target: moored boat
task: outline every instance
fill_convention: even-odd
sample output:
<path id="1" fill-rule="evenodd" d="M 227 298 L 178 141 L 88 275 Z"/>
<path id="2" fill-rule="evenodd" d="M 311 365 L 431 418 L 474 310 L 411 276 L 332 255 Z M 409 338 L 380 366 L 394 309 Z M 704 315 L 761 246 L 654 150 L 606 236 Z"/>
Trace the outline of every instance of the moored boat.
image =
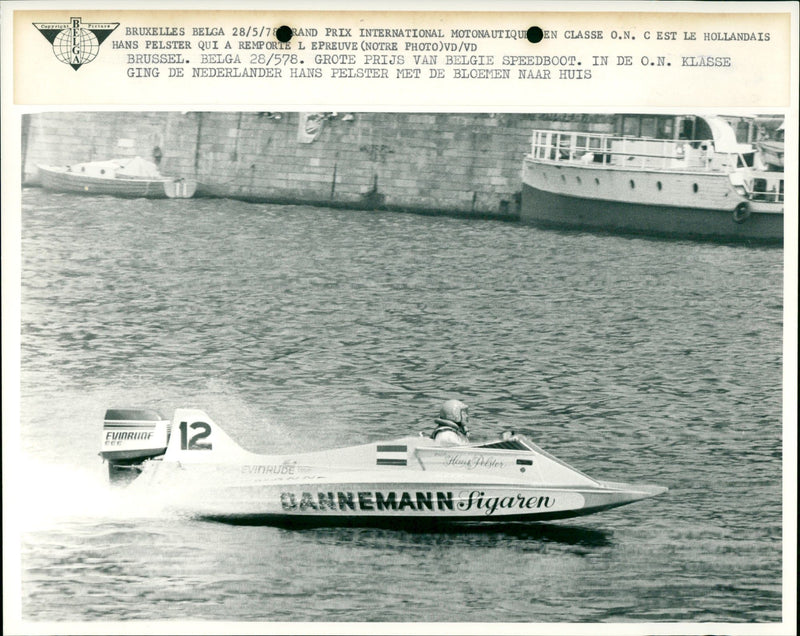
<path id="1" fill-rule="evenodd" d="M 524 222 L 549 227 L 584 229 L 659 236 L 733 241 L 778 242 L 783 241 L 784 172 L 768 170 L 757 148 L 750 144 L 739 143 L 731 125 L 721 117 L 686 115 L 625 115 L 616 116 L 615 131 L 611 134 L 577 131 L 537 130 L 533 132 L 531 153 L 524 158 L 520 219 Z"/>
<path id="2" fill-rule="evenodd" d="M 757 143 L 758 148 L 768 169 L 783 171 L 784 165 L 784 141 L 780 140 L 765 140 Z"/>
<path id="3" fill-rule="evenodd" d="M 551 520 L 586 515 L 631 503 L 666 492 L 667 488 L 651 485 L 636 485 L 594 479 L 547 453 L 524 436 L 509 433 L 493 441 L 460 446 L 440 446 L 423 434 L 327 451 L 263 456 L 242 449 L 200 409 L 177 409 L 170 421 L 151 409 L 108 409 L 104 421 L 101 456 L 108 464 L 111 481 L 131 482 L 128 487 L 155 494 L 173 509 L 196 517 L 239 523 L 257 523 L 287 525 L 416 526 Z"/>
<path id="4" fill-rule="evenodd" d="M 181 178 L 162 176 L 154 164 L 139 157 L 120 159 L 74 164 L 66 166 L 38 166 L 39 177 L 42 187 L 55 191 L 97 195 L 100 194 L 131 198 L 190 198 L 194 196 L 197 185 L 195 181 Z"/>
<path id="5" fill-rule="evenodd" d="M 783 171 L 784 165 L 785 121 L 781 118 L 769 117 L 755 118 L 754 122 L 757 132 L 757 140 L 755 144 L 759 151 L 762 159 L 768 170 Z"/>

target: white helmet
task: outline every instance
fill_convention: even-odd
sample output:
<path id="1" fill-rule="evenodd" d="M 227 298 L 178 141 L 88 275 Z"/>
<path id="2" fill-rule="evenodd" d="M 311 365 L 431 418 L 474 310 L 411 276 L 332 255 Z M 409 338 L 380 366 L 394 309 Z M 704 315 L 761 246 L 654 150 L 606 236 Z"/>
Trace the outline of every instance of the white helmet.
<path id="1" fill-rule="evenodd" d="M 459 400 L 452 399 L 444 402 L 440 409 L 438 420 L 443 420 L 458 425 L 466 431 L 466 427 L 469 419 L 468 406 Z"/>

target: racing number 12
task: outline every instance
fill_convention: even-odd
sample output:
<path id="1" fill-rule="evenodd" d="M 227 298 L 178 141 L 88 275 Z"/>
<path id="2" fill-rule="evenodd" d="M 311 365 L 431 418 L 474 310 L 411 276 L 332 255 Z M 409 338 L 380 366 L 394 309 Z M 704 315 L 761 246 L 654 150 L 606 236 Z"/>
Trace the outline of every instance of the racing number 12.
<path id="1" fill-rule="evenodd" d="M 189 439 L 187 429 L 187 422 L 183 421 L 179 425 L 181 437 L 181 450 L 211 450 L 212 446 L 210 442 L 203 442 L 199 441 L 209 436 L 211 432 L 211 428 L 209 424 L 205 422 L 195 422 L 188 426 L 188 427 L 198 432 L 193 435 Z"/>

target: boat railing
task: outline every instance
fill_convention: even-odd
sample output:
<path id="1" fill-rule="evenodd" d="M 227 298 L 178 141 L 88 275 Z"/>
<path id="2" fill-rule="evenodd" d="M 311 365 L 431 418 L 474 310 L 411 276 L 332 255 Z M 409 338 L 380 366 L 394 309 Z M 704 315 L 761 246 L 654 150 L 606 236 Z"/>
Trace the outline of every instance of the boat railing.
<path id="1" fill-rule="evenodd" d="M 617 136 L 602 133 L 566 132 L 547 130 L 534 130 L 532 140 L 531 158 L 550 162 L 621 167 L 630 169 L 653 170 L 671 170 L 688 169 L 706 171 L 728 171 L 736 168 L 739 161 L 738 155 L 734 153 L 714 153 L 713 140 L 678 140 Z"/>
<path id="2" fill-rule="evenodd" d="M 742 185 L 746 197 L 750 200 L 754 201 L 777 202 L 783 203 L 784 199 L 784 182 L 783 173 L 755 171 L 747 171 L 742 174 Z"/>

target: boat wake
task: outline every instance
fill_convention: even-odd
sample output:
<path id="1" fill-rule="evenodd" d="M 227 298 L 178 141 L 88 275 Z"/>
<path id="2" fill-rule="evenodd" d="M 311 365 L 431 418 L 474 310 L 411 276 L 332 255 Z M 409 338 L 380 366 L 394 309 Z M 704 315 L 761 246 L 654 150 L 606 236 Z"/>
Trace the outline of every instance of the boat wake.
<path id="1" fill-rule="evenodd" d="M 91 467 L 77 467 L 72 465 L 47 463 L 35 458 L 26 457 L 21 459 L 18 466 L 18 474 L 20 486 L 6 496 L 19 498 L 15 508 L 19 513 L 16 520 L 19 531 L 26 532 L 44 530 L 59 526 L 66 522 L 96 522 L 144 518 L 163 518 L 168 512 L 168 507 L 162 499 L 149 492 L 146 497 L 132 489 L 119 489 L 108 483 L 106 467 L 101 463 Z"/>

